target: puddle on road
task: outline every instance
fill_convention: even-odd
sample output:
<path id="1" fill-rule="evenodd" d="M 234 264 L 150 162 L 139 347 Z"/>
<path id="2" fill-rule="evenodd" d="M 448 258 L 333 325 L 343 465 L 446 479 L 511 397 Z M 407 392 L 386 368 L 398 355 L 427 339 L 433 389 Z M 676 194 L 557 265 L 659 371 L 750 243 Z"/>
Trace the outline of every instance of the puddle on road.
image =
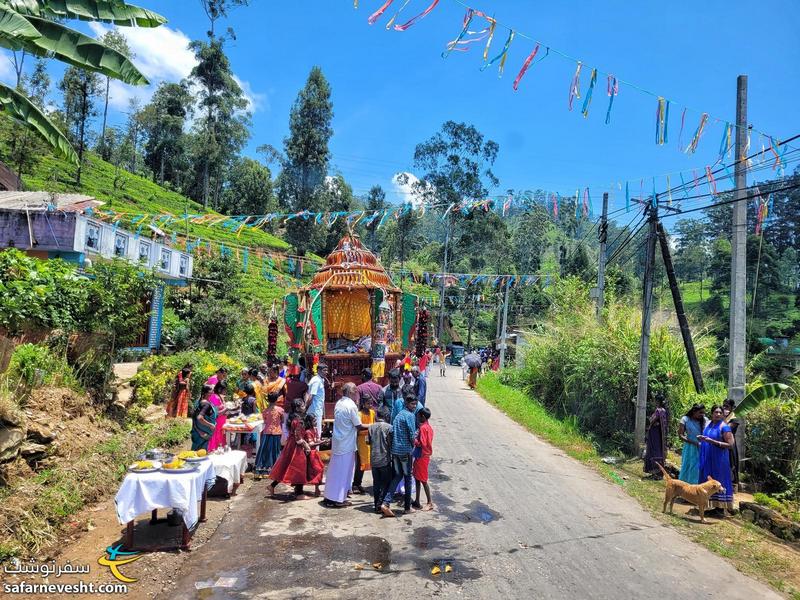
<path id="1" fill-rule="evenodd" d="M 455 532 L 452 528 L 444 529 L 438 529 L 428 526 L 414 528 L 411 538 L 412 546 L 420 550 L 441 549 L 453 548 L 455 546 L 450 542 L 454 538 Z"/>
<path id="2" fill-rule="evenodd" d="M 466 521 L 476 521 L 487 524 L 495 520 L 501 519 L 502 515 L 498 512 L 492 509 L 487 505 L 478 501 L 474 501 L 466 506 L 467 511 L 461 514 Z"/>

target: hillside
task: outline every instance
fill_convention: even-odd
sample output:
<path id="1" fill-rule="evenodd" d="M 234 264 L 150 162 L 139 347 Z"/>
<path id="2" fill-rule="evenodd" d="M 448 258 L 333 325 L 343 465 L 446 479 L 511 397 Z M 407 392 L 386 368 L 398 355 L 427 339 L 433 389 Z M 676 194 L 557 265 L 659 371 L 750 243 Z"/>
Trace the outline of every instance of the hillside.
<path id="1" fill-rule="evenodd" d="M 187 212 L 191 214 L 220 214 L 203 208 L 200 204 L 176 192 L 164 188 L 144 177 L 132 174 L 122 169 L 117 173 L 116 168 L 93 153 L 87 153 L 80 187 L 74 184 L 76 166 L 52 156 L 45 156 L 38 162 L 32 174 L 23 177 L 26 190 L 81 193 L 92 196 L 106 203 L 106 207 L 123 212 L 138 214 L 156 215 L 167 213 L 179 216 Z M 188 223 L 188 233 L 192 239 L 199 238 L 218 243 L 228 243 L 243 246 L 256 247 L 281 252 L 289 251 L 289 244 L 272 234 L 252 228 L 246 228 L 238 235 L 219 225 L 215 226 Z M 177 234 L 182 235 L 187 231 L 185 223 L 174 224 Z M 171 233 L 171 227 L 161 227 Z"/>

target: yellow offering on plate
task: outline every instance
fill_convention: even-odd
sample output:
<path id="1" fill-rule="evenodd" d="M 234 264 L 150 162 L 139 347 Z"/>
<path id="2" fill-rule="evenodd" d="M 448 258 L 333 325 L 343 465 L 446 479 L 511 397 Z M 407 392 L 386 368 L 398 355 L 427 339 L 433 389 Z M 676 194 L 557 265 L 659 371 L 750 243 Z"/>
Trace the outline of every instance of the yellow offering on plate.
<path id="1" fill-rule="evenodd" d="M 178 454 L 178 458 L 181 459 L 193 458 L 197 457 L 197 453 L 194 451 L 190 451 L 186 450 L 188 451 L 183 451 Z"/>
<path id="2" fill-rule="evenodd" d="M 204 457 L 207 455 L 207 451 L 205 449 L 201 449 L 197 451 L 196 452 L 196 456 L 199 457 Z"/>
<path id="3" fill-rule="evenodd" d="M 134 464 L 136 469 L 141 470 L 152 469 L 154 465 L 151 461 L 141 460 L 143 461 L 138 461 Z"/>
<path id="4" fill-rule="evenodd" d="M 176 459 L 171 462 L 167 463 L 163 465 L 165 469 L 169 469 L 169 470 L 182 468 L 184 464 L 184 460 Z"/>

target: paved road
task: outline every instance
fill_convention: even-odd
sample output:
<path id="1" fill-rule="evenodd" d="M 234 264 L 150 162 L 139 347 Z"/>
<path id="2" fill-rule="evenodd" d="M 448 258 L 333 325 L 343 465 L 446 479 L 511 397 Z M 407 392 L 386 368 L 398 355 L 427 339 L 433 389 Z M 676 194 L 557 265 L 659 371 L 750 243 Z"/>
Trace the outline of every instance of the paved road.
<path id="1" fill-rule="evenodd" d="M 436 433 L 431 481 L 439 511 L 388 520 L 371 513 L 371 504 L 355 495 L 356 505 L 348 509 L 325 509 L 316 501 L 294 502 L 265 499 L 265 483 L 234 499 L 230 514 L 209 543 L 192 554 L 175 586 L 165 590 L 163 598 L 414 598 L 435 596 L 475 598 L 619 599 L 636 598 L 678 599 L 717 598 L 728 600 L 779 598 L 765 586 L 737 572 L 731 565 L 654 520 L 620 489 L 524 430 L 463 385 L 459 369 L 451 368 L 446 378 L 431 375 L 428 394 Z M 453 569 L 433 577 L 430 569 L 436 565 Z"/>

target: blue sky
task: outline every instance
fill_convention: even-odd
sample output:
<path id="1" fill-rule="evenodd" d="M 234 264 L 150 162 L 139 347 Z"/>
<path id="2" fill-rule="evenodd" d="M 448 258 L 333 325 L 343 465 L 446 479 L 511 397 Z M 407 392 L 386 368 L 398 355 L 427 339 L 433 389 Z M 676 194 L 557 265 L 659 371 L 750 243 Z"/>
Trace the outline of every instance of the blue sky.
<path id="1" fill-rule="evenodd" d="M 652 189 L 651 176 L 704 166 L 715 162 L 724 126 L 712 119 L 695 155 L 681 153 L 676 143 L 683 104 L 726 120 L 734 121 L 736 75 L 749 74 L 749 121 L 758 129 L 780 138 L 799 133 L 800 117 L 797 101 L 800 90 L 800 4 L 795 0 L 767 0 L 757 3 L 734 0 L 680 1 L 661 3 L 614 0 L 577 3 L 506 0 L 476 0 L 473 6 L 495 16 L 499 22 L 584 61 L 581 91 L 587 89 L 590 69 L 596 67 L 675 101 L 671 106 L 668 145 L 654 144 L 656 100 L 622 83 L 612 111 L 612 124 L 603 124 L 607 105 L 606 77 L 599 74 L 588 119 L 580 115 L 581 100 L 571 112 L 567 110 L 568 89 L 576 65 L 552 53 L 530 69 L 516 93 L 511 84 L 534 43 L 517 35 L 510 49 L 504 76 L 498 79 L 496 67 L 481 71 L 482 46 L 441 59 L 445 44 L 460 32 L 464 9 L 457 0 L 442 0 L 431 14 L 404 33 L 384 28 L 396 5 L 374 26 L 367 25 L 367 17 L 382 1 L 361 0 L 356 11 L 351 0 L 295 0 L 291 2 L 252 1 L 252 6 L 236 10 L 223 26 L 233 26 L 238 39 L 227 46 L 234 71 L 253 101 L 253 126 L 248 155 L 260 144 L 280 145 L 287 131 L 289 108 L 313 65 L 320 65 L 332 85 L 334 106 L 333 169 L 342 173 L 358 195 L 380 183 L 395 201 L 402 196 L 393 189 L 392 176 L 399 171 L 411 171 L 414 146 L 434 133 L 448 119 L 471 123 L 501 146 L 495 171 L 501 182 L 498 190 L 546 188 L 566 195 L 589 185 L 596 206 L 603 191 L 614 190 L 613 208 L 625 203 L 616 183 L 630 180 L 631 192 L 637 194 L 643 176 L 645 193 Z M 141 65 L 153 80 L 176 80 L 191 67 L 191 55 L 182 48 L 187 40 L 203 36 L 208 24 L 197 0 L 142 0 L 138 2 L 163 14 L 170 20 L 163 32 L 140 30 L 131 32 Z M 122 107 L 130 94 L 146 97 L 151 91 L 119 85 L 115 87 L 115 104 Z M 411 0 L 397 21 L 404 21 L 425 8 L 431 0 Z M 698 110 L 688 110 L 683 137 L 685 145 L 700 120 Z M 499 25 L 490 55 L 500 50 L 509 30 Z M 667 186 L 665 177 L 655 180 L 659 190 Z M 753 135 L 753 149 L 759 149 L 760 141 Z"/>

